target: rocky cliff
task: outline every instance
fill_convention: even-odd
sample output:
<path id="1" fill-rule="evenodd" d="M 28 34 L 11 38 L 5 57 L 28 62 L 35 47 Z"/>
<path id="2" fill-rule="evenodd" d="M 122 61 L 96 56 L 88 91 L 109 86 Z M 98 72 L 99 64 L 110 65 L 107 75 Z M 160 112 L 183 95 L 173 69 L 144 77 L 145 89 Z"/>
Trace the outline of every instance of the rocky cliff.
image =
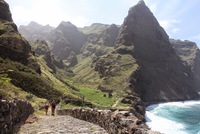
<path id="1" fill-rule="evenodd" d="M 176 52 L 181 59 L 185 65 L 189 66 L 189 67 L 191 70 L 192 74 L 194 78 L 194 83 L 195 87 L 199 92 L 200 90 L 200 82 L 199 84 L 200 78 L 200 51 L 196 44 L 196 43 L 189 41 L 185 40 L 185 41 L 170 39 L 170 42 L 174 48 Z"/>
<path id="2" fill-rule="evenodd" d="M 45 61 L 47 66 L 52 69 L 53 73 L 56 73 L 56 69 L 58 68 L 61 69 L 65 69 L 66 67 L 66 66 L 61 59 L 60 59 L 52 54 L 48 45 L 46 42 L 47 41 L 41 40 L 37 40 L 33 43 L 32 44 L 32 49 L 35 53 L 37 56 L 41 56 L 43 57 Z"/>
<path id="3" fill-rule="evenodd" d="M 81 49 L 81 54 L 86 57 L 88 57 L 94 54 L 94 55 L 98 57 L 106 54 L 111 50 L 112 50 L 115 45 L 116 40 L 119 30 L 119 26 L 115 25 L 116 24 L 109 25 L 97 23 L 95 23 L 90 26 L 86 27 L 85 27 L 79 30 L 81 31 L 85 34 L 87 38 L 87 42 L 85 43 Z"/>
<path id="4" fill-rule="evenodd" d="M 31 67 L 39 73 L 40 72 L 40 68 L 39 66 L 34 59 L 31 58 L 32 54 L 30 45 L 29 44 L 19 33 L 17 27 L 13 21 L 11 15 L 9 8 L 9 6 L 5 1 L 1 0 L 0 3 L 0 44 L 0 57 L 5 58 L 3 59 L 8 58 L 15 61 L 22 63 Z"/>
<path id="5" fill-rule="evenodd" d="M 88 26 L 80 29 L 84 34 L 88 35 L 87 39 L 88 38 L 87 42 L 94 44 L 109 46 L 114 46 L 115 44 L 116 39 L 118 35 L 119 30 L 119 26 L 115 25 L 116 24 L 109 25 L 97 23 L 95 23 L 90 26 Z"/>
<path id="6" fill-rule="evenodd" d="M 31 49 L 27 41 L 21 37 L 17 30 L 17 26 L 13 23 L 11 16 L 11 15 L 8 4 L 4 1 L 0 1 L 0 12 L 1 10 L 0 17 L 0 56 L 6 58 L 10 58 L 14 60 L 21 61 L 19 62 L 27 63 L 27 55 L 30 53 Z"/>
<path id="7" fill-rule="evenodd" d="M 3 0 L 0 0 L 0 56 L 0 73 L 1 71 L 0 78 L 0 98 L 9 98 L 20 97 L 24 99 L 21 94 L 19 95 L 19 91 L 24 93 L 25 94 L 33 94 L 40 97 L 47 98 L 52 98 L 52 96 L 59 96 L 62 94 L 54 87 L 52 87 L 51 82 L 49 79 L 45 78 L 40 75 L 42 72 L 41 67 L 38 62 L 35 56 L 34 57 L 34 52 L 32 52 L 30 44 L 24 39 L 18 31 L 17 27 L 13 21 L 11 15 L 8 4 Z"/>
<path id="8" fill-rule="evenodd" d="M 53 54 L 54 54 L 62 59 L 66 59 L 70 56 L 72 52 L 75 52 L 76 54 L 80 53 L 80 50 L 82 46 L 86 41 L 84 34 L 79 31 L 76 26 L 69 22 L 64 22 L 64 21 L 60 23 L 58 27 L 49 34 L 48 39 L 51 43 L 50 46 L 51 44 Z"/>
<path id="9" fill-rule="evenodd" d="M 128 16 L 126 17 L 122 26 L 121 27 L 117 42 L 117 47 L 116 51 L 121 54 L 129 53 L 135 58 L 138 65 L 139 66 L 137 71 L 133 72 L 130 78 L 131 87 L 134 92 L 138 93 L 141 98 L 144 102 L 155 102 L 172 101 L 181 100 L 196 99 L 200 97 L 197 93 L 193 84 L 193 77 L 188 67 L 183 65 L 181 60 L 177 55 L 169 41 L 168 36 L 164 30 L 160 25 L 152 13 L 149 9 L 145 4 L 143 0 L 141 0 L 138 4 L 131 8 L 129 10 Z"/>

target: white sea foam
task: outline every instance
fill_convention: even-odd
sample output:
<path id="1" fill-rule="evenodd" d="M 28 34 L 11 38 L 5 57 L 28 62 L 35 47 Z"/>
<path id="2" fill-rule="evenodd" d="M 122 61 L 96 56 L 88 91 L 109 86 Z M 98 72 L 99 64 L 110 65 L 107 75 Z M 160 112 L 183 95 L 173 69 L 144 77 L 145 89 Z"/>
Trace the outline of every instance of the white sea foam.
<path id="1" fill-rule="evenodd" d="M 153 106 L 153 107 L 157 107 L 160 106 L 158 107 L 166 106 L 170 106 L 183 107 L 188 107 L 194 105 L 200 105 L 200 101 L 180 101 L 178 102 L 174 102 L 162 103 L 154 105 Z M 150 108 L 152 106 L 151 104 Z"/>
<path id="2" fill-rule="evenodd" d="M 193 105 L 200 105 L 200 101 L 184 101 L 182 102 L 178 102 L 162 103 L 154 105 L 151 105 L 147 107 L 146 116 L 147 123 L 146 123 L 152 130 L 162 132 L 160 133 L 169 134 L 187 134 L 187 132 L 185 132 L 185 126 L 182 124 L 168 119 L 157 115 L 158 112 L 164 112 L 166 111 L 162 111 L 162 107 L 168 106 L 177 107 L 183 107 L 187 108 Z"/>
<path id="3" fill-rule="evenodd" d="M 155 115 L 155 114 L 148 112 L 147 113 L 146 117 L 147 119 L 147 123 L 146 123 L 152 130 L 162 132 L 160 133 L 171 134 L 188 134 L 183 131 L 180 131 L 184 129 L 184 126 L 183 125 L 169 120 Z"/>

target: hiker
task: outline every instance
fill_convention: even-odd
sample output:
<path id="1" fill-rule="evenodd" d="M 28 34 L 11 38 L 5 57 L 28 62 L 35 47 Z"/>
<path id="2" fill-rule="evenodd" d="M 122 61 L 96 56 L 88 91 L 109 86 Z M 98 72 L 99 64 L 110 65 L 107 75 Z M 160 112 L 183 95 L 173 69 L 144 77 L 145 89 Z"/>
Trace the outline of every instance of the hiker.
<path id="1" fill-rule="evenodd" d="M 55 114 L 56 103 L 54 99 L 51 104 L 52 116 L 56 115 Z"/>
<path id="2" fill-rule="evenodd" d="M 45 112 L 47 116 L 49 105 L 49 104 L 50 103 L 46 102 L 44 108 L 45 108 Z"/>

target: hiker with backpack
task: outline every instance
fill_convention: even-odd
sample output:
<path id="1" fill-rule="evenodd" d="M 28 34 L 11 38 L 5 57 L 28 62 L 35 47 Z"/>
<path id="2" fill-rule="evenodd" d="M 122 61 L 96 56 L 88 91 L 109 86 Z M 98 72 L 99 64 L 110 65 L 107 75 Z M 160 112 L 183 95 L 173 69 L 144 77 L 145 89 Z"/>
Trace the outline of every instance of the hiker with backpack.
<path id="1" fill-rule="evenodd" d="M 55 114 L 56 103 L 54 99 L 51 104 L 52 116 L 56 115 Z"/>
<path id="2" fill-rule="evenodd" d="M 49 105 L 49 104 L 50 103 L 46 102 L 44 108 L 45 108 L 45 112 L 47 116 Z"/>

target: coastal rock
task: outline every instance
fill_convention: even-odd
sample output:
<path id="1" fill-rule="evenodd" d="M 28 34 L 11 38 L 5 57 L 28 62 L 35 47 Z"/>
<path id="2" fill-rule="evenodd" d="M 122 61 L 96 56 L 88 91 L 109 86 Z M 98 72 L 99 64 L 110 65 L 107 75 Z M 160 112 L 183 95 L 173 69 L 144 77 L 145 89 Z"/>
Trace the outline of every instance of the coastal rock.
<path id="1" fill-rule="evenodd" d="M 177 54 L 181 59 L 183 62 L 183 64 L 190 67 L 194 80 L 195 89 L 198 91 L 200 91 L 200 82 L 199 84 L 200 78 L 200 51 L 197 45 L 196 44 L 196 43 L 189 41 L 185 40 L 185 41 L 170 39 L 170 42 L 174 48 Z"/>
<path id="2" fill-rule="evenodd" d="M 122 54 L 127 52 L 121 50 L 129 50 L 129 54 L 131 54 L 137 61 L 139 68 L 133 72 L 130 78 L 131 86 L 132 90 L 138 94 L 144 102 L 160 102 L 181 100 L 198 99 L 199 97 L 192 82 L 193 78 L 189 68 L 183 65 L 181 60 L 177 55 L 171 44 L 170 44 L 168 36 L 164 30 L 159 24 L 153 14 L 145 4 L 144 1 L 141 0 L 138 4 L 131 8 L 130 9 L 128 15 L 125 19 L 120 31 L 117 41 L 117 46 L 116 51 Z"/>

